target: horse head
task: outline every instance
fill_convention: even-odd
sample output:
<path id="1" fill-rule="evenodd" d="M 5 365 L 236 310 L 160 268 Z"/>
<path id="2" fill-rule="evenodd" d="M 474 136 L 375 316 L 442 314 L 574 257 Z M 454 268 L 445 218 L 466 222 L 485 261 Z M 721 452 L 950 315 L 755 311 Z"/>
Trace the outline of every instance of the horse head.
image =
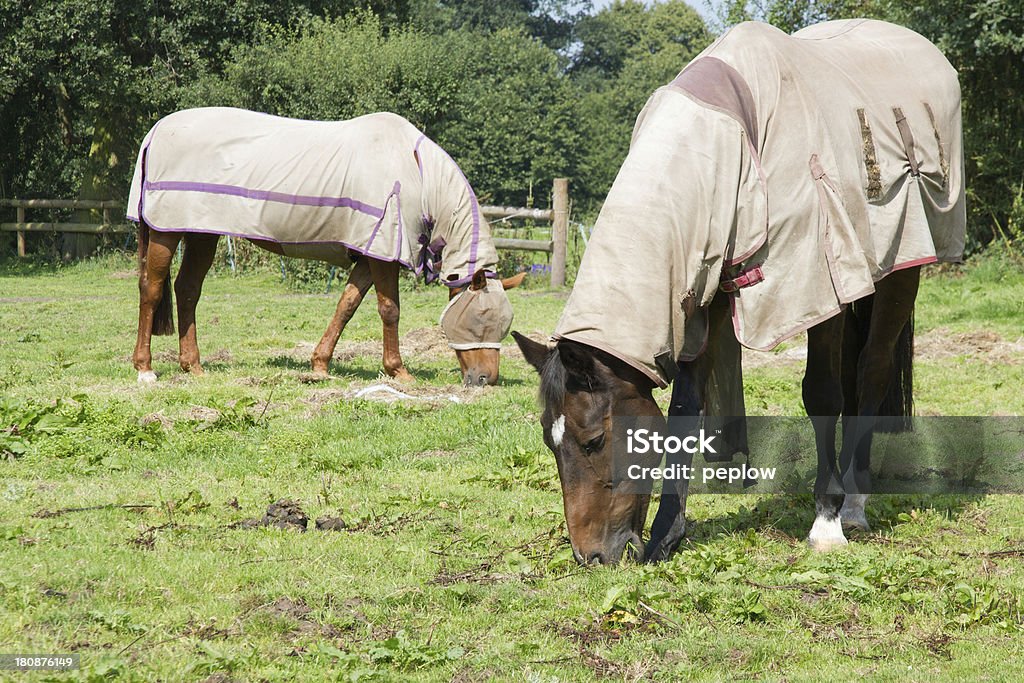
<path id="1" fill-rule="evenodd" d="M 618 491 L 613 487 L 612 430 L 616 416 L 646 416 L 661 422 L 663 416 L 652 395 L 653 382 L 633 367 L 602 351 L 573 341 L 561 340 L 553 349 L 513 332 L 513 336 L 526 359 L 541 375 L 542 422 L 544 443 L 555 455 L 561 484 L 566 522 L 575 558 L 580 564 L 616 564 L 626 552 L 637 559 L 643 560 L 642 534 L 650 499 L 650 495 Z"/>
<path id="2" fill-rule="evenodd" d="M 508 333 L 513 319 L 512 308 L 505 291 L 520 285 L 526 273 L 502 280 L 488 278 L 486 271 L 477 271 L 469 285 L 450 289 L 449 302 L 441 315 L 440 324 L 450 346 L 456 352 L 465 385 L 470 386 L 494 385 L 498 382 L 501 341 Z"/>

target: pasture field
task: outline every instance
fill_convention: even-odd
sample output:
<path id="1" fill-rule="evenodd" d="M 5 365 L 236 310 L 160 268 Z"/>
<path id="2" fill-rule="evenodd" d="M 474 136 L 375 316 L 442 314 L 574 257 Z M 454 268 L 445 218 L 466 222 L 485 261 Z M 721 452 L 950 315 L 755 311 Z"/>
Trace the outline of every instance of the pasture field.
<path id="1" fill-rule="evenodd" d="M 199 334 L 207 375 L 195 378 L 177 372 L 175 336 L 153 339 L 158 386 L 138 387 L 130 363 L 138 295 L 131 259 L 109 257 L 62 268 L 3 261 L 0 269 L 0 653 L 81 653 L 82 670 L 57 674 L 0 672 L 0 680 L 172 681 L 473 680 L 585 681 L 605 677 L 615 680 L 1024 680 L 1024 499 L 1018 496 L 875 497 L 867 510 L 874 532 L 856 535 L 847 550 L 812 555 L 803 540 L 814 516 L 811 497 L 695 496 L 690 498 L 688 539 L 674 559 L 660 565 L 586 569 L 575 566 L 567 541 L 553 457 L 541 443 L 534 373 L 510 344 L 503 354 L 501 386 L 475 391 L 458 386 L 457 366 L 435 323 L 445 300 L 443 288 L 404 285 L 401 328 L 406 364 L 419 381 L 402 400 L 379 390 L 356 398 L 356 391 L 380 384 L 380 327 L 371 295 L 342 336 L 329 382 L 309 382 L 308 358 L 336 303 L 335 295 L 295 294 L 270 273 L 210 275 L 199 310 Z M 1024 273 L 1009 260 L 991 258 L 924 279 L 918 307 L 917 408 L 922 414 L 1024 414 Z M 756 414 L 799 414 L 800 352 L 794 342 L 751 363 L 747 406 Z M 510 293 L 520 331 L 546 336 L 556 322 L 565 294 L 530 287 Z M 297 502 L 311 520 L 309 532 L 240 525 L 282 498 Z M 340 530 L 313 530 L 314 518 L 341 517 Z"/>

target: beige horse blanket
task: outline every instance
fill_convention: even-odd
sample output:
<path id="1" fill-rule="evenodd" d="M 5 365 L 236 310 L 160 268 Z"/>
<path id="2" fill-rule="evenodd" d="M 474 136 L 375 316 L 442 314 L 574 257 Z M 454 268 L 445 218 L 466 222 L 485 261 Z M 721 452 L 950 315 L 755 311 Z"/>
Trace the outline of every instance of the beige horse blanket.
<path id="1" fill-rule="evenodd" d="M 352 252 L 385 261 L 396 261 L 432 279 L 438 275 L 449 286 L 465 285 L 478 270 L 496 271 L 497 253 L 473 190 L 455 162 L 442 149 L 402 117 L 388 113 L 371 114 L 346 121 L 325 122 L 290 119 L 231 108 L 210 107 L 180 111 L 161 119 L 143 140 L 131 186 L 127 216 L 132 221 L 144 220 L 153 230 L 216 233 L 276 244 L 285 255 L 322 260 L 347 267 Z"/>
<path id="2" fill-rule="evenodd" d="M 838 313 L 843 306 L 874 291 L 874 282 L 896 269 L 961 258 L 966 224 L 959 84 L 955 70 L 930 42 L 910 30 L 880 21 L 851 20 L 822 23 L 789 35 L 763 23 L 740 23 L 707 48 L 671 83 L 655 92 L 637 118 L 630 150 L 603 207 L 555 336 L 585 342 L 628 361 L 663 386 L 675 376 L 677 360 L 698 356 L 707 341 L 706 307 L 719 289 L 729 293 L 736 339 L 749 348 L 763 350 Z"/>

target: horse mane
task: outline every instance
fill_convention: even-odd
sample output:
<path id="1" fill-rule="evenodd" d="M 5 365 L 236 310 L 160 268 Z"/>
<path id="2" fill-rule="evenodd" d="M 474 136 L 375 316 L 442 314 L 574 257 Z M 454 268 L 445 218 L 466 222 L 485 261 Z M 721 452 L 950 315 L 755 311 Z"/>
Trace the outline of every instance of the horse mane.
<path id="1" fill-rule="evenodd" d="M 546 406 L 562 406 L 564 402 L 568 372 L 557 351 L 552 351 L 548 356 L 540 373 L 540 395 Z"/>
<path id="2" fill-rule="evenodd" d="M 540 396 L 546 406 L 563 406 L 570 374 L 557 350 L 553 350 L 548 356 L 540 372 Z M 655 387 L 654 382 L 624 360 L 604 351 L 579 342 L 570 342 L 587 348 L 594 358 L 595 363 L 603 365 L 607 372 L 624 382 L 636 385 L 638 389 L 649 391 Z M 595 376 L 590 389 L 608 388 L 605 381 Z"/>

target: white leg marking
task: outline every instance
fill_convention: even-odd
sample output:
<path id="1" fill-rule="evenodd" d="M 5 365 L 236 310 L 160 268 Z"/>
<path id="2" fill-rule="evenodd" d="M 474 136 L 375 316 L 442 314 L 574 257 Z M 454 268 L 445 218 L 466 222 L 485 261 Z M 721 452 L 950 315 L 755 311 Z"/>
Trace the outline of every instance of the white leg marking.
<path id="1" fill-rule="evenodd" d="M 865 505 L 869 494 L 847 494 L 844 499 L 844 503 L 840 512 L 843 529 L 858 529 L 864 531 L 871 531 L 865 513 Z"/>
<path id="2" fill-rule="evenodd" d="M 560 415 L 553 423 L 551 427 L 551 437 L 553 445 L 556 447 L 560 447 L 565 431 L 565 415 Z"/>
<path id="3" fill-rule="evenodd" d="M 840 546 L 847 545 L 847 541 L 843 533 L 841 522 L 839 517 L 829 520 L 822 517 L 817 517 L 808 536 L 808 543 L 813 550 L 820 551 L 826 551 Z"/>
<path id="4" fill-rule="evenodd" d="M 157 380 L 157 376 L 155 372 L 150 370 L 151 371 L 142 371 L 138 372 L 138 376 L 137 381 L 140 384 L 154 384 Z"/>

